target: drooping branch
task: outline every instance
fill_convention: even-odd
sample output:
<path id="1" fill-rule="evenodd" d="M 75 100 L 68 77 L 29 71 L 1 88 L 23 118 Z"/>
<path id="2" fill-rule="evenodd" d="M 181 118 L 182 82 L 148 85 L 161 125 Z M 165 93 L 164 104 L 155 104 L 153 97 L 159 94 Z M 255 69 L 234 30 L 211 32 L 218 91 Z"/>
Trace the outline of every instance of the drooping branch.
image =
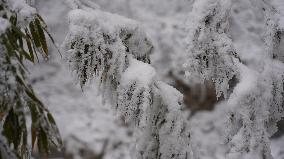
<path id="1" fill-rule="evenodd" d="M 158 80 L 155 70 L 150 64 L 149 56 L 152 51 L 153 47 L 146 35 L 136 22 L 117 15 L 104 12 L 98 10 L 90 11 L 79 10 L 72 10 L 69 16 L 69 20 L 70 24 L 69 31 L 64 43 L 64 47 L 68 55 L 71 67 L 76 73 L 82 87 L 90 80 L 95 79 L 101 84 L 101 89 L 103 93 L 119 113 L 124 116 L 126 120 L 132 127 L 134 131 L 134 138 L 136 141 L 134 146 L 135 152 L 132 158 L 144 159 L 148 158 L 155 159 L 166 159 L 171 158 L 184 159 L 188 159 L 192 156 L 189 131 L 186 121 L 185 115 L 182 111 L 182 96 L 177 90 L 166 84 Z"/>
<path id="2" fill-rule="evenodd" d="M 188 60 L 185 65 L 187 72 L 188 77 L 193 83 L 197 83 L 204 80 L 212 80 L 215 84 L 217 97 L 219 97 L 223 94 L 226 99 L 228 96 L 229 82 L 234 76 L 238 76 L 238 69 L 237 65 L 238 61 L 238 56 L 234 48 L 231 39 L 227 36 L 228 23 L 228 19 L 230 11 L 231 1 L 213 0 L 201 0 L 199 1 L 195 1 L 192 11 L 189 16 L 190 17 L 187 24 L 188 31 L 187 40 Z"/>
<path id="3" fill-rule="evenodd" d="M 224 0 L 212 1 L 214 0 L 203 0 L 195 2 L 191 15 L 188 26 L 189 33 L 188 38 L 188 45 L 189 61 L 187 64 L 189 78 L 205 79 L 214 80 L 218 97 L 223 93 L 225 97 L 229 97 L 227 103 L 228 107 L 232 110 L 228 113 L 228 118 L 226 130 L 226 141 L 229 149 L 226 158 L 233 159 L 243 158 L 248 159 L 254 158 L 261 159 L 268 159 L 272 158 L 270 147 L 269 138 L 277 129 L 276 124 L 283 116 L 283 91 L 284 66 L 282 62 L 273 59 L 274 49 L 277 44 L 275 37 L 277 30 L 273 9 L 269 1 L 251 1 L 253 6 L 264 15 L 265 31 L 263 35 L 263 43 L 266 49 L 264 58 L 258 58 L 254 62 L 244 64 L 240 61 L 227 32 L 228 27 L 228 19 L 230 16 L 231 2 Z M 232 89 L 232 94 L 227 93 L 229 82 L 235 75 L 239 81 Z"/>

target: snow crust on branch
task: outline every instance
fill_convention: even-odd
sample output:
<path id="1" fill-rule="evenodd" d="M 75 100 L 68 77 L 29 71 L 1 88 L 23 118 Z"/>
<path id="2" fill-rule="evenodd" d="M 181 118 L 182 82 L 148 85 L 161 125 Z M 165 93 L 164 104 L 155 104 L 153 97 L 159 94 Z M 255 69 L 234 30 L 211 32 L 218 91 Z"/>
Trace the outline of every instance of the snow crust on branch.
<path id="1" fill-rule="evenodd" d="M 139 159 L 166 159 L 175 158 L 179 159 L 190 158 L 192 156 L 189 131 L 184 111 L 182 112 L 183 107 L 182 102 L 182 95 L 175 89 L 157 79 L 155 70 L 150 64 L 149 55 L 151 54 L 153 47 L 146 35 L 136 22 L 117 15 L 104 12 L 98 10 L 88 11 L 78 9 L 70 12 L 69 17 L 70 26 L 68 34 L 63 45 L 68 55 L 71 67 L 77 73 L 81 86 L 92 79 L 96 79 L 101 85 L 102 92 L 120 114 L 125 117 L 125 121 L 131 125 L 134 131 L 134 136 L 135 144 L 133 146 L 134 152 L 132 157 Z"/>

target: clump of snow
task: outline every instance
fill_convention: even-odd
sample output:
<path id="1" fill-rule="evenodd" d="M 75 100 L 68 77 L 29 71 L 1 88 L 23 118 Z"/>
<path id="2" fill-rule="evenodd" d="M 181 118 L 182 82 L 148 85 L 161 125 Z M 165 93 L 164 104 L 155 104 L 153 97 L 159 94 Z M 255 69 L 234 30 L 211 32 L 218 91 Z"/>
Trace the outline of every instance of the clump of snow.
<path id="1" fill-rule="evenodd" d="M 125 85 L 129 84 L 129 81 L 136 81 L 136 84 L 141 86 L 146 85 L 151 85 L 154 80 L 155 82 L 156 73 L 155 69 L 148 64 L 142 62 L 134 59 L 131 59 L 129 62 L 129 67 L 124 71 L 122 76 L 121 83 L 122 86 Z"/>
<path id="2" fill-rule="evenodd" d="M 118 88 L 118 109 L 124 114 L 125 120 L 129 123 L 139 124 L 139 120 L 147 107 L 147 106 L 151 104 L 151 87 L 154 81 L 155 81 L 156 73 L 155 69 L 149 65 L 140 61 L 134 59 L 130 59 L 128 68 L 123 72 L 119 87 Z"/>
<path id="3" fill-rule="evenodd" d="M 8 1 L 8 5 L 10 5 L 11 10 L 12 10 L 18 13 L 23 17 L 25 18 L 29 18 L 33 16 L 36 12 L 36 9 L 27 4 L 25 0 L 10 0 Z"/>
<path id="4" fill-rule="evenodd" d="M 3 34 L 6 30 L 6 29 L 10 27 L 10 24 L 8 20 L 0 17 L 0 34 Z"/>

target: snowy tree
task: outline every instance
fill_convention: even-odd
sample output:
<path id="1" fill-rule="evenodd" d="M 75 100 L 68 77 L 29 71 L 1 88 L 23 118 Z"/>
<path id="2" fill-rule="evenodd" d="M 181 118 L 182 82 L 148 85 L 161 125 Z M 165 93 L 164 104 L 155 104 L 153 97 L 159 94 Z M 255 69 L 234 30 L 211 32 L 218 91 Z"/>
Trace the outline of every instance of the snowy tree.
<path id="1" fill-rule="evenodd" d="M 227 158 L 272 158 L 269 146 L 269 137 L 274 134 L 277 129 L 276 124 L 283 116 L 283 62 L 279 57 L 280 35 L 283 31 L 278 26 L 274 8 L 269 1 L 246 1 L 204 0 L 194 1 L 186 27 L 186 37 L 187 54 L 181 54 L 177 59 L 186 59 L 184 70 L 190 84 L 199 83 L 206 80 L 214 82 L 217 97 L 223 96 L 226 104 L 229 108 L 226 132 L 227 132 L 226 140 L 228 148 Z M 132 125 L 136 145 L 134 158 L 191 158 L 195 152 L 191 152 L 191 146 L 185 112 L 182 112 L 182 106 L 181 93 L 164 83 L 159 81 L 155 69 L 150 64 L 149 56 L 152 51 L 152 44 L 138 24 L 128 19 L 112 14 L 100 11 L 97 5 L 91 8 L 78 4 L 76 7 L 81 9 L 72 11 L 69 15 L 70 29 L 65 41 L 64 46 L 68 54 L 72 69 L 77 73 L 79 81 L 82 87 L 93 78 L 99 83 L 104 96 L 109 98 L 114 108 L 125 117 L 126 122 Z M 264 18 L 261 22 L 263 31 L 262 42 L 265 49 L 261 54 L 250 57 L 236 49 L 230 34 L 231 29 L 229 24 L 233 14 L 231 10 L 241 5 L 247 5 L 247 3 L 253 6 L 253 11 L 261 14 Z"/>
<path id="2" fill-rule="evenodd" d="M 238 53 L 234 47 L 228 31 L 230 29 L 228 25 L 232 6 L 232 2 L 223 0 L 214 1 L 212 0 L 202 0 L 194 3 L 189 22 L 187 23 L 189 33 L 187 38 L 188 44 L 188 61 L 185 66 L 188 71 L 187 75 L 190 80 L 212 80 L 215 84 L 217 96 L 223 94 L 226 99 L 228 98 L 227 103 L 231 110 L 229 111 L 226 132 L 227 130 L 227 144 L 229 151 L 226 158 L 237 159 L 237 158 L 254 159 L 259 159 L 272 158 L 270 151 L 270 142 L 269 137 L 275 133 L 277 129 L 276 123 L 283 117 L 283 96 L 284 66 L 283 62 L 277 59 L 279 51 L 277 50 L 280 39 L 281 28 L 278 27 L 274 9 L 270 1 L 234 1 L 234 3 L 243 7 L 248 4 L 256 12 L 264 17 L 260 22 L 263 26 L 263 34 L 261 42 L 263 43 L 264 49 L 260 54 L 247 56 L 251 53 Z M 229 83 L 235 75 L 237 82 L 233 85 Z M 239 12 L 235 6 L 235 12 Z M 232 93 L 226 91 L 232 89 Z"/>
<path id="3" fill-rule="evenodd" d="M 103 96 L 132 129 L 134 133 L 132 149 L 132 158 L 221 158 L 226 154 L 226 158 L 272 158 L 270 150 L 270 137 L 277 129 L 276 124 L 283 116 L 283 53 L 280 49 L 283 30 L 278 23 L 277 12 L 269 0 L 236 0 L 232 1 L 224 0 L 206 0 L 186 1 L 172 0 L 161 1 L 119 0 L 115 1 L 93 0 L 103 5 L 102 9 L 91 0 L 67 0 L 74 10 L 69 13 L 70 30 L 63 44 L 71 67 L 77 75 L 81 88 L 94 81 L 99 84 L 99 90 Z M 9 37 L 1 41 L 2 55 L 9 55 L 9 45 L 18 49 L 13 54 L 11 66 L 22 68 L 21 62 L 28 61 L 35 62 L 37 51 L 46 58 L 45 38 L 40 37 L 37 42 L 32 40 L 37 36 L 41 36 L 39 24 L 45 32 L 45 24 L 37 14 L 26 16 L 33 8 L 21 10 L 19 5 L 25 3 L 19 3 L 8 7 L 12 10 L 9 16 L 17 14 L 16 25 L 12 17 L 2 17 L 1 22 L 1 35 Z M 21 92 L 20 101 L 27 108 L 23 110 L 18 109 L 9 102 L 10 107 L 1 107 L 1 115 L 3 133 L 0 137 L 1 144 L 0 148 L 1 156 L 14 155 L 12 147 L 18 143 L 11 143 L 10 129 L 11 125 L 4 122 L 14 119 L 13 115 L 23 112 L 21 116 L 29 114 L 27 99 L 39 106 L 39 113 L 43 108 L 45 119 L 49 120 L 49 113 L 33 94 L 32 90 L 25 79 L 25 74 L 19 73 L 21 81 L 16 81 L 15 75 L 11 73 L 0 77 L 2 85 L 8 84 L 14 92 Z M 188 113 L 183 104 L 182 94 L 159 79 L 165 80 L 170 71 L 177 80 L 181 80 L 186 86 L 204 85 L 213 81 L 215 87 L 212 92 L 216 91 L 216 95 L 222 104 L 218 103 L 214 111 L 203 119 L 201 114 L 208 114 L 212 112 Z M 217 130 L 213 130 L 219 134 L 222 128 L 226 131 L 226 145 L 219 145 L 210 131 L 213 124 Z M 142 24 L 115 14 L 101 11 L 103 10 L 115 12 L 142 22 Z M 226 114 L 220 108 L 228 109 L 226 125 L 220 124 Z M 1 66 L 8 66 L 5 58 L 1 58 Z M 16 94 L 10 93 L 7 99 L 16 99 Z M 1 67 L 1 74 L 5 72 L 9 67 Z M 40 135 L 32 143 L 46 136 L 35 133 Z M 189 18 L 186 24 L 181 26 L 185 18 Z M 13 109 L 16 113 L 11 113 L 5 108 Z M 209 139 L 210 143 L 206 141 L 200 145 L 200 141 Z M 10 37 L 17 37 L 12 44 Z M 6 34 L 15 28 L 19 28 L 14 30 L 13 34 Z M 18 36 L 23 35 L 27 36 L 21 40 Z M 185 47 L 181 39 L 185 36 Z M 209 128 L 200 128 L 208 124 Z M 26 127 L 21 127 L 26 134 Z M 32 122 L 38 120 L 37 115 Z M 196 93 L 202 98 L 202 93 Z M 22 57 L 18 62 L 17 56 Z M 152 54 L 155 46 L 155 55 Z M 6 83 L 6 79 L 12 82 Z M 73 151 L 79 153 L 78 149 Z"/>
<path id="4" fill-rule="evenodd" d="M 75 158 L 86 158 L 90 157 L 112 159 L 139 158 L 166 159 L 170 158 L 221 159 L 264 159 L 281 158 L 282 146 L 275 146 L 275 141 L 283 145 L 283 140 L 275 137 L 283 132 L 276 129 L 279 121 L 283 122 L 284 88 L 284 38 L 284 3 L 279 0 L 117 0 L 67 0 L 63 1 L 51 0 L 0 0 L 0 154 L 0 158 L 29 158 L 33 149 L 45 155 L 54 147 L 60 145 L 60 137 L 54 119 L 40 99 L 44 99 L 44 103 L 49 103 L 63 133 L 65 152 L 59 152 L 60 157 Z M 48 59 L 50 54 L 46 42 L 47 26 L 34 7 L 38 7 L 59 41 L 66 36 L 63 47 L 70 65 L 84 93 L 73 84 L 66 68 L 58 57 L 53 58 L 47 63 L 42 63 L 36 67 L 29 67 L 35 63 Z M 68 16 L 69 30 L 63 18 L 69 9 L 73 9 Z M 274 151 L 279 151 L 279 157 Z M 96 96 L 98 92 L 103 96 Z M 35 92 L 41 97 L 36 97 Z M 64 4 L 69 4 L 69 8 Z"/>
<path id="5" fill-rule="evenodd" d="M 16 158 L 16 156 L 23 158 L 29 158 L 31 154 L 30 144 L 28 144 L 28 135 L 27 124 L 30 119 L 31 121 L 31 143 L 33 148 L 36 143 L 40 152 L 46 154 L 48 151 L 51 144 L 59 145 L 61 141 L 54 119 L 50 113 L 43 104 L 36 96 L 32 88 L 26 79 L 27 68 L 25 66 L 26 62 L 36 62 L 37 54 L 41 54 L 46 59 L 48 55 L 48 50 L 44 33 L 48 33 L 46 30 L 46 26 L 41 16 L 37 14 L 35 9 L 31 7 L 22 0 L 8 0 L 10 1 L 1 0 L 0 3 L 0 54 L 0 101 L 1 105 L 0 110 L 0 158 Z"/>
<path id="6" fill-rule="evenodd" d="M 130 124 L 134 131 L 133 158 L 181 158 L 192 158 L 189 129 L 186 120 L 186 112 L 183 112 L 182 95 L 174 88 L 160 81 L 157 77 L 155 69 L 150 64 L 149 55 L 151 54 L 153 46 L 137 22 L 128 19 L 114 14 L 103 12 L 98 9 L 92 9 L 80 6 L 75 8 L 84 8 L 74 10 L 69 13 L 69 32 L 63 45 L 67 53 L 71 68 L 77 73 L 79 82 L 83 86 L 89 81 L 93 79 L 101 84 L 101 90 L 117 111 L 125 117 L 125 121 Z"/>

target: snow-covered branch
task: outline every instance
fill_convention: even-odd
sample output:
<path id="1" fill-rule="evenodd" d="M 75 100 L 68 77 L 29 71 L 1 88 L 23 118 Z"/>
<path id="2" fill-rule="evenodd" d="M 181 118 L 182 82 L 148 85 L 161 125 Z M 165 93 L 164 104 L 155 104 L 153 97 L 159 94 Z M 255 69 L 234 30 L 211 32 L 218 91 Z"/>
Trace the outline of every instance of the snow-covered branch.
<path id="1" fill-rule="evenodd" d="M 231 39 L 227 36 L 228 24 L 228 20 L 230 13 L 231 4 L 230 0 L 226 1 L 220 0 L 199 0 L 194 3 L 192 11 L 189 16 L 187 26 L 188 30 L 187 37 L 188 61 L 185 65 L 187 72 L 186 74 L 190 80 L 194 83 L 199 82 L 203 80 L 212 80 L 215 84 L 217 97 L 219 97 L 223 94 L 226 99 L 228 96 L 227 90 L 229 89 L 229 82 L 234 76 L 238 76 L 238 69 L 236 65 L 238 62 L 238 56 L 232 44 Z"/>
<path id="2" fill-rule="evenodd" d="M 194 79 L 211 80 L 215 82 L 216 92 L 219 98 L 223 92 L 225 99 L 228 98 L 227 104 L 231 110 L 228 115 L 226 131 L 226 141 L 229 148 L 227 158 L 232 159 L 244 158 L 245 159 L 271 159 L 272 157 L 270 150 L 270 142 L 269 137 L 277 131 L 277 122 L 284 116 L 283 111 L 283 98 L 284 64 L 275 58 L 275 53 L 280 40 L 278 36 L 277 22 L 274 16 L 275 13 L 269 1 L 250 1 L 256 11 L 260 13 L 264 16 L 264 25 L 263 44 L 265 48 L 264 56 L 261 55 L 253 60 L 249 61 L 245 58 L 243 54 L 238 54 L 228 33 L 231 5 L 231 1 L 223 0 L 201 0 L 195 2 L 187 25 L 189 33 L 187 38 L 188 44 L 189 61 L 185 64 L 188 70 L 188 77 Z M 236 86 L 231 88 L 232 94 L 228 94 L 230 80 L 235 76 L 236 80 Z"/>
<path id="3" fill-rule="evenodd" d="M 101 84 L 101 89 L 106 98 L 107 95 L 111 103 L 132 127 L 134 131 L 134 138 L 135 142 L 134 149 L 133 158 L 144 159 L 148 158 L 157 159 L 177 158 L 178 159 L 191 158 L 192 154 L 191 150 L 189 129 L 186 120 L 185 114 L 182 110 L 182 95 L 174 88 L 158 80 L 155 70 L 150 64 L 149 56 L 152 51 L 153 47 L 146 35 L 136 22 L 117 15 L 104 12 L 97 10 L 91 12 L 78 9 L 70 12 L 69 17 L 70 26 L 69 31 L 64 43 L 64 47 L 68 55 L 72 69 L 77 73 L 81 86 L 94 78 Z"/>

